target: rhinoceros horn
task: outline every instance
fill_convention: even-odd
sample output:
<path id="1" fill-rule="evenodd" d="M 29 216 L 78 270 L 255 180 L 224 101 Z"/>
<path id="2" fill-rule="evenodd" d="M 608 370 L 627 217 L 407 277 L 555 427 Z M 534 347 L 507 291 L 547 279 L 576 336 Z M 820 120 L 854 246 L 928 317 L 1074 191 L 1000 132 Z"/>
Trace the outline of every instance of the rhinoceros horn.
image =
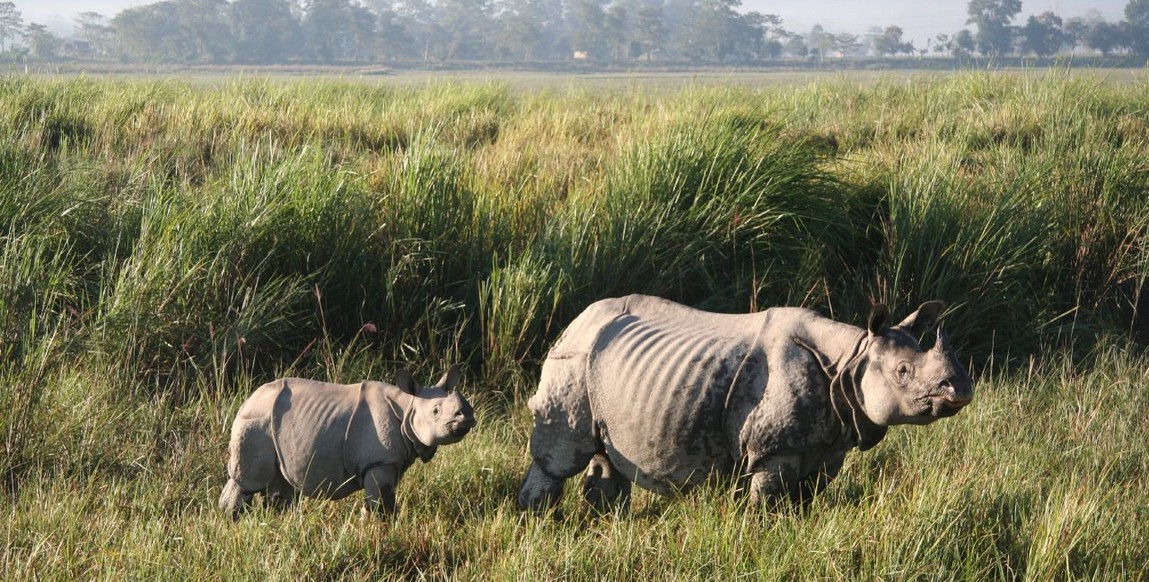
<path id="1" fill-rule="evenodd" d="M 948 334 L 940 324 L 937 329 L 937 337 L 934 349 L 943 354 L 951 351 L 951 346 L 949 341 Z"/>

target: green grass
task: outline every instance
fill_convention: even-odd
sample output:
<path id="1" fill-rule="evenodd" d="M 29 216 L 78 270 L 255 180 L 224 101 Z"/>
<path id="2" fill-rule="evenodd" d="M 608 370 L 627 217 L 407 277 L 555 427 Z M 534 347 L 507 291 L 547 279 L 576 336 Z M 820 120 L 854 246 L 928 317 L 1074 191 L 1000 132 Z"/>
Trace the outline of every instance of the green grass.
<path id="1" fill-rule="evenodd" d="M 1149 85 L 1140 71 L 1116 81 L 1059 71 L 894 77 L 837 75 L 804 83 L 695 82 L 592 90 L 582 81 L 533 89 L 498 81 L 381 82 L 232 79 L 213 82 L 8 77 L 0 81 L 0 465 L 6 499 L 0 578 L 99 579 L 366 579 L 370 578 L 771 579 L 1143 579 L 1147 576 L 1145 410 L 1149 357 L 1132 338 L 1149 333 L 1135 314 L 1149 267 Z M 858 324 L 873 301 L 888 301 L 899 315 L 926 298 L 948 301 L 947 328 L 977 376 L 977 401 L 960 415 L 925 428 L 898 428 L 874 451 L 851 454 L 841 476 L 806 511 L 753 509 L 721 482 L 676 500 L 638 492 L 630 513 L 591 516 L 570 486 L 560 521 L 522 515 L 513 507 L 531 427 L 524 403 L 537 379 L 539 360 L 570 319 L 596 298 L 632 292 L 653 293 L 722 312 L 801 304 Z M 358 501 L 312 502 L 282 516 L 260 510 L 234 524 L 214 508 L 224 479 L 228 426 L 240 402 L 257 384 L 286 373 L 335 381 L 391 379 L 399 366 L 431 379 L 455 361 L 466 364 L 465 391 L 479 410 L 480 426 L 466 441 L 411 469 L 400 486 L 401 515 L 385 524 L 359 518 Z"/>

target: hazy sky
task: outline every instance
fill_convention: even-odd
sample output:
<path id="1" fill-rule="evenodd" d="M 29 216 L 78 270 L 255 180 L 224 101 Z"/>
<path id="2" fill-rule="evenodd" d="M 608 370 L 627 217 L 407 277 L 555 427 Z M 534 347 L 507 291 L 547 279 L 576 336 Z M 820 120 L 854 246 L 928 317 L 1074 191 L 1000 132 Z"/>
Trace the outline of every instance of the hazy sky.
<path id="1" fill-rule="evenodd" d="M 781 16 L 785 28 L 797 32 L 805 32 L 818 23 L 831 33 L 847 32 L 861 34 L 871 27 L 900 26 L 905 32 L 905 39 L 913 42 L 920 48 L 938 33 L 952 33 L 966 26 L 968 0 L 743 0 L 742 8 Z M 124 8 L 154 3 L 140 0 L 13 0 L 27 23 L 35 22 L 52 26 L 70 25 L 79 12 L 94 11 L 111 17 Z M 1014 23 L 1023 24 L 1028 15 L 1051 11 L 1065 18 L 1084 16 L 1091 9 L 1096 9 L 1109 21 L 1120 21 L 1129 0 L 1023 0 L 1023 12 Z"/>

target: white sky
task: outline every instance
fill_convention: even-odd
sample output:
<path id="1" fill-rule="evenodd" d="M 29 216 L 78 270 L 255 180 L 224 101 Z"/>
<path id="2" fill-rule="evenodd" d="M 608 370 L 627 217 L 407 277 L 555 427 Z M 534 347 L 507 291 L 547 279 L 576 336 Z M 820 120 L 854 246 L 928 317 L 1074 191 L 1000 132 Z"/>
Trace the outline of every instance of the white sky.
<path id="1" fill-rule="evenodd" d="M 920 48 L 938 33 L 952 34 L 966 26 L 968 0 L 743 0 L 742 10 L 780 15 L 787 30 L 804 33 L 816 24 L 821 24 L 828 32 L 864 34 L 870 27 L 900 26 L 905 32 L 904 38 Z M 111 17 L 125 8 L 153 3 L 139 0 L 13 0 L 26 23 L 46 24 L 53 28 L 68 27 L 74 22 L 74 15 L 91 10 Z M 1124 8 L 1129 0 L 1023 0 L 1023 11 L 1014 24 L 1023 24 L 1028 15 L 1051 11 L 1065 18 L 1084 16 L 1091 9 L 1096 9 L 1109 21 L 1123 20 Z"/>

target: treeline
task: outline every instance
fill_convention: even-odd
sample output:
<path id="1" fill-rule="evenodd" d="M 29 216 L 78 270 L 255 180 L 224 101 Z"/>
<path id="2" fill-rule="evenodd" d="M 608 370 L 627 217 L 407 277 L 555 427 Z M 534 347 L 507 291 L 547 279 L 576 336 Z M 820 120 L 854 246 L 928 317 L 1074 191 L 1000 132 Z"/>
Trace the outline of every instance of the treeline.
<path id="1" fill-rule="evenodd" d="M 371 0 L 360 2 L 349 0 L 167 0 L 124 10 L 109 19 L 89 11 L 78 18 L 79 35 L 89 56 L 151 62 L 266 64 L 288 62 L 337 63 L 404 61 L 464 61 L 487 60 L 539 61 L 581 59 L 599 61 L 649 59 L 677 59 L 712 62 L 755 60 L 782 55 L 782 22 L 777 16 L 739 12 L 740 0 L 521 0 Z"/>
<path id="2" fill-rule="evenodd" d="M 786 29 L 779 15 L 740 11 L 740 0 L 165 0 L 106 16 L 90 11 L 77 16 L 75 38 L 62 39 L 40 24 L 24 25 L 14 2 L 0 2 L 0 53 L 6 40 L 24 39 L 18 50 L 37 58 L 63 57 L 159 63 L 220 64 L 353 63 L 476 61 L 542 62 L 565 61 L 616 62 L 655 61 L 707 64 L 748 63 L 785 59 L 811 60 L 939 54 L 963 57 L 1049 56 L 1086 50 L 1095 53 L 1149 55 L 1149 0 L 1130 0 L 1123 21 L 1109 22 L 1097 12 L 1067 19 L 1048 11 L 1018 23 L 1022 0 L 969 0 L 967 29 L 938 35 L 919 46 L 903 38 L 903 30 L 897 25 L 872 28 L 863 35 L 829 32 L 818 24 L 804 34 Z"/>

